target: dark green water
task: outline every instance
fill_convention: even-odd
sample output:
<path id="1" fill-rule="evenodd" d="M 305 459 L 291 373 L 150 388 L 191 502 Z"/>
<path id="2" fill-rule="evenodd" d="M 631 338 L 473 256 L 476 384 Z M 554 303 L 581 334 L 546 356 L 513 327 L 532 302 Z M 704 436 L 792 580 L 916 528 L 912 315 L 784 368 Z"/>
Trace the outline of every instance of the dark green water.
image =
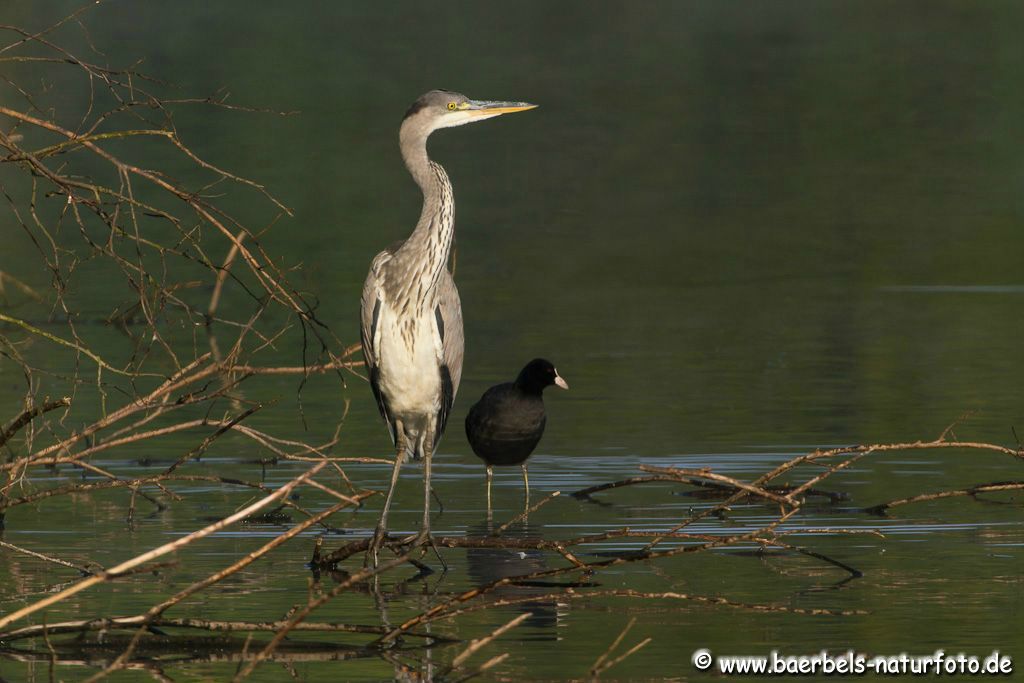
<path id="1" fill-rule="evenodd" d="M 573 389 L 548 396 L 549 429 L 531 463 L 531 485 L 540 495 L 633 476 L 641 463 L 705 468 L 749 480 L 788 457 L 822 445 L 931 439 L 966 412 L 959 438 L 1012 445 L 1023 420 L 1024 260 L 1024 53 L 1017 2 L 653 3 L 387 4 L 105 3 L 82 17 L 110 64 L 134 63 L 192 95 L 228 88 L 234 103 L 302 112 L 290 117 L 191 108 L 175 117 L 183 138 L 207 159 L 259 181 L 296 211 L 269 232 L 263 244 L 285 264 L 304 264 L 293 279 L 320 301 L 319 316 L 345 341 L 356 342 L 359 289 L 373 254 L 411 230 L 421 201 L 397 154 L 397 126 L 407 105 L 424 90 L 443 86 L 478 98 L 536 101 L 533 112 L 436 134 L 430 154 L 447 168 L 457 195 L 458 268 L 468 342 L 463 382 L 435 467 L 436 486 L 447 507 L 434 523 L 441 534 L 479 533 L 484 517 L 483 470 L 461 435 L 464 413 L 482 391 L 537 355 L 552 358 Z M 608 673 L 609 678 L 704 680 L 689 661 L 699 646 L 723 654 L 811 654 L 825 648 L 887 654 L 1002 650 L 1023 663 L 1024 514 L 1017 496 L 993 504 L 963 498 L 900 508 L 887 519 L 862 515 L 856 508 L 901 496 L 1021 477 L 1021 462 L 1000 455 L 945 450 L 871 456 L 828 482 L 851 501 L 807 510 L 786 526 L 881 529 L 887 536 L 801 536 L 800 543 L 859 568 L 865 577 L 840 584 L 847 574 L 807 558 L 724 552 L 614 568 L 597 576 L 603 587 L 693 593 L 790 606 L 870 610 L 869 617 L 810 617 L 676 603 L 611 600 L 531 605 L 535 616 L 486 651 L 510 653 L 497 678 L 579 679 L 632 615 L 639 621 L 626 642 L 653 636 L 652 644 Z M 18 545 L 109 566 L 227 514 L 249 494 L 195 486 L 183 502 L 125 528 L 126 493 L 58 500 L 12 510 L 3 539 Z M 301 395 L 308 431 L 298 415 L 294 377 L 253 383 L 249 397 L 282 401 L 251 424 L 291 437 L 323 442 L 350 399 L 337 456 L 385 456 L 389 443 L 367 386 L 314 378 Z M 273 526 L 236 528 L 192 547 L 173 569 L 84 592 L 46 614 L 48 620 L 143 611 L 168 593 L 219 568 L 283 530 Z M 558 538 L 619 527 L 666 529 L 703 504 L 665 484 L 607 492 L 604 507 L 560 497 L 531 518 L 531 531 Z M 274 561 L 259 563 L 179 612 L 239 620 L 276 620 L 306 596 L 312 531 Z M 559 559 L 452 550 L 450 572 L 390 596 L 392 621 L 424 610 L 434 598 L 515 568 L 518 573 Z M 0 612 L 10 612 L 76 577 L 0 549 Z M 19 225 L 5 212 L 0 268 L 42 289 L 50 281 Z M 386 679 L 398 674 L 392 661 L 295 663 L 298 680 Z M 224 438 L 193 471 L 259 478 L 252 442 Z M 0 22 L 41 29 L 78 4 L 16 1 L 0 8 Z M 81 276 L 76 301 L 85 315 L 102 317 L 128 295 L 100 277 Z M 165 439 L 95 464 L 128 476 L 151 470 L 128 464 L 126 457 L 175 458 L 196 439 Z M 316 613 L 317 620 L 380 623 L 372 598 L 350 592 Z M 419 519 L 419 468 L 409 467 L 396 500 L 393 527 L 413 531 Z M 512 608 L 434 624 L 437 632 L 475 638 L 518 613 Z M 163 665 L 172 680 L 221 680 L 234 674 L 234 663 L 211 661 Z M 772 510 L 739 506 L 728 521 L 702 521 L 698 531 L 724 535 L 767 522 Z M 25 385 L 15 366 L 0 363 L 0 416 L 16 415 Z M 496 516 L 506 520 L 520 506 L 518 471 L 498 471 Z M 121 359 L 131 350 L 118 332 L 87 328 L 84 333 L 102 355 Z M 0 677 L 48 681 L 48 663 L 0 659 Z M 333 520 L 356 535 L 372 529 L 379 503 Z M 72 109 L 86 106 L 88 91 L 55 88 L 43 99 Z M 365 465 L 346 469 L 365 486 L 384 486 L 387 468 Z M 67 362 L 51 348 L 38 342 L 24 351 L 41 368 Z M 97 671 L 82 661 L 66 661 L 56 677 L 75 681 Z M 237 204 L 238 213 L 257 226 L 274 218 L 266 206 Z M 408 653 L 406 664 L 449 661 L 450 650 Z M 270 663 L 253 680 L 288 680 L 286 669 Z M 266 473 L 270 483 L 291 479 L 301 468 L 283 465 Z M 30 79 L 31 67 L 0 62 L 0 74 Z M 187 182 L 188 164 L 162 156 L 163 167 Z M 21 109 L 24 101 L 0 86 L 0 104 Z M 308 492 L 304 503 L 321 510 L 329 498 Z M 115 680 L 153 680 L 146 672 L 121 672 Z M 622 550 L 639 544 L 610 543 L 586 552 Z M 297 363 L 298 349 L 280 348 L 282 362 Z M 82 476 L 70 470 L 52 474 L 54 483 Z"/>

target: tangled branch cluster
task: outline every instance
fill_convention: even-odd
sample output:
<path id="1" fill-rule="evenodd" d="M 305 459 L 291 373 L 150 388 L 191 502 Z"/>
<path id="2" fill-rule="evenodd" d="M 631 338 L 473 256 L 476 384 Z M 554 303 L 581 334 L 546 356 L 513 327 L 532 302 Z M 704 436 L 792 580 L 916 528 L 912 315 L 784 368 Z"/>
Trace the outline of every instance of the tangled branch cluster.
<path id="1" fill-rule="evenodd" d="M 359 363 L 350 359 L 359 346 L 346 346 L 336 338 L 261 245 L 255 233 L 206 197 L 213 187 L 229 185 L 259 193 L 278 214 L 290 211 L 259 185 L 206 162 L 182 142 L 173 120 L 176 106 L 228 107 L 224 99 L 172 99 L 153 90 L 164 86 L 133 69 L 116 70 L 94 64 L 51 41 L 48 35 L 78 18 L 74 15 L 37 34 L 12 26 L 0 27 L 14 41 L 0 48 L 0 61 L 32 66 L 57 79 L 70 68 L 89 97 L 85 113 L 78 119 L 46 108 L 29 92 L 8 81 L 24 97 L 24 111 L 0 106 L 0 146 L 5 172 L 2 189 L 12 214 L 49 274 L 50 287 L 42 293 L 5 270 L 1 275 L 25 296 L 0 315 L 0 355 L 21 370 L 25 387 L 22 412 L 6 424 L 0 435 L 5 452 L 1 466 L 0 512 L 46 497 L 101 488 L 159 489 L 174 499 L 163 486 L 187 460 L 198 458 L 214 439 L 229 431 L 246 436 L 281 458 L 323 457 L 333 441 L 317 446 L 281 440 L 241 423 L 264 405 L 244 399 L 238 387 L 255 375 L 335 372 L 343 385 L 343 372 L 355 373 Z M 194 447 L 159 476 L 132 480 L 100 470 L 88 462 L 94 454 L 182 432 L 206 432 Z M 205 184 L 193 188 L 110 151 L 119 142 L 135 142 L 152 137 L 169 145 L 156 155 L 183 154 Z M 106 482 L 32 491 L 28 481 L 33 468 L 74 465 L 106 477 Z M 121 358 L 103 358 L 90 339 L 112 328 L 122 332 Z M 303 341 L 294 366 L 269 365 L 261 360 L 297 338 Z M 251 302 L 244 318 L 221 315 L 220 301 L 233 294 Z M 101 294 L 79 295 L 77 289 L 90 277 L 109 283 Z M 109 306 L 103 318 L 88 311 Z M 135 144 L 121 146 L 134 153 Z"/>

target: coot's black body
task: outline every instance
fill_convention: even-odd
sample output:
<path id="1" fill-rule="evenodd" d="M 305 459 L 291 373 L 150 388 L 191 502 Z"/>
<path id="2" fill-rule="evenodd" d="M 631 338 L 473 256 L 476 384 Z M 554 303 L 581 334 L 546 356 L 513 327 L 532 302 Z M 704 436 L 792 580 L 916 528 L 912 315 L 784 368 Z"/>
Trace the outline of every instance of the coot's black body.
<path id="1" fill-rule="evenodd" d="M 546 425 L 546 415 L 542 393 L 547 386 L 556 385 L 567 390 L 568 384 L 558 374 L 553 364 L 543 359 L 535 359 L 525 366 L 515 381 L 491 387 L 470 410 L 466 419 L 466 434 L 474 453 L 487 464 L 488 504 L 489 509 L 492 467 L 522 465 L 527 498 L 529 494 L 528 477 L 525 463 L 541 439 Z"/>
<path id="2" fill-rule="evenodd" d="M 515 383 L 505 383 L 491 388 L 471 410 L 466 421 L 467 436 L 475 454 L 490 465 L 506 466 L 519 465 L 527 460 L 542 437 L 546 423 L 546 415 L 541 393 L 529 394 L 517 390 Z"/>

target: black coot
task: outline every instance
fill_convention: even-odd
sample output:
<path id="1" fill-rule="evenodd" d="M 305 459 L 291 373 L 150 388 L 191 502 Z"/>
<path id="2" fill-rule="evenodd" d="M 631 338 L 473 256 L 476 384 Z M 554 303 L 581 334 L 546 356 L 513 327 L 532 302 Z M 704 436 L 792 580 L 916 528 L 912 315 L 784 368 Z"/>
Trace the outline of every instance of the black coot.
<path id="1" fill-rule="evenodd" d="M 523 368 L 514 382 L 497 385 L 488 389 L 468 413 L 466 420 L 466 433 L 473 452 L 486 463 L 488 511 L 491 507 L 492 466 L 522 465 L 527 504 L 529 499 L 529 488 L 526 462 L 541 438 L 545 429 L 546 417 L 542 393 L 547 386 L 555 385 L 568 390 L 568 384 L 557 372 L 553 364 L 545 359 L 534 359 Z"/>

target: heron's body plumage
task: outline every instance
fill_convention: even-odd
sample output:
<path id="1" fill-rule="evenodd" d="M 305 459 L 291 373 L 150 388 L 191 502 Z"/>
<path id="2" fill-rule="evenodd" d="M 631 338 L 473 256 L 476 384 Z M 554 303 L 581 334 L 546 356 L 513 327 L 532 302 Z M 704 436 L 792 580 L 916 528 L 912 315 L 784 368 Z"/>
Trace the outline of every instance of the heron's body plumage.
<path id="1" fill-rule="evenodd" d="M 416 458 L 424 457 L 424 448 L 435 447 L 444 430 L 461 375 L 464 344 L 460 298 L 447 265 L 454 229 L 454 204 L 451 184 L 441 165 L 428 161 L 423 210 L 416 229 L 409 239 L 381 252 L 374 258 L 364 286 L 362 304 L 363 348 L 373 390 L 394 442 L 404 444 L 404 454 Z"/>

